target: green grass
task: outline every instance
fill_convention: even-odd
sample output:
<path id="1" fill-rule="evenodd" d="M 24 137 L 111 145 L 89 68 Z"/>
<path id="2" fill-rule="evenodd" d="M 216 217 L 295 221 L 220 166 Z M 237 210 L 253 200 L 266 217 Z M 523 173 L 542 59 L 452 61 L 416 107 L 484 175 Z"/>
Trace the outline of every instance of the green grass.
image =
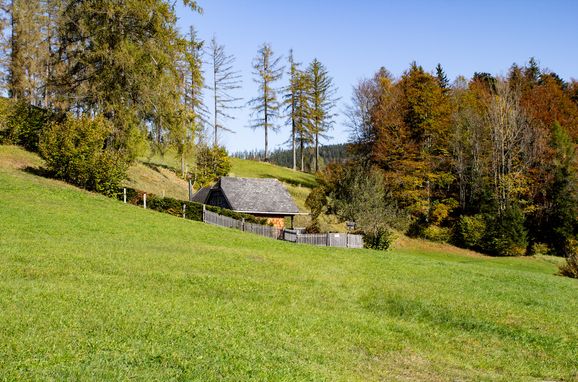
<path id="1" fill-rule="evenodd" d="M 235 231 L 183 220 L 98 196 L 18 170 L 17 149 L 0 147 L 0 380 L 65 380 L 338 381 L 573 380 L 577 379 L 578 339 L 578 282 L 557 276 L 555 264 L 544 258 L 489 258 L 445 247 L 410 242 L 391 252 L 320 248 L 275 241 Z"/>

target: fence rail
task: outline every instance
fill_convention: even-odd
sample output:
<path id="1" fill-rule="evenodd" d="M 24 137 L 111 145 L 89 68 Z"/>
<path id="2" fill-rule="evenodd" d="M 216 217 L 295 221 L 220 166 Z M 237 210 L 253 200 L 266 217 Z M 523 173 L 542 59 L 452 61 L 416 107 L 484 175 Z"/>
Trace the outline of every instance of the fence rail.
<path id="1" fill-rule="evenodd" d="M 357 235 L 346 233 L 308 234 L 302 233 L 296 230 L 282 230 L 275 227 L 256 224 L 239 220 L 218 214 L 204 209 L 203 214 L 203 221 L 206 223 L 236 229 L 266 237 L 276 239 L 302 244 L 308 244 L 312 245 L 349 248 L 363 248 L 363 239 L 361 235 Z"/>

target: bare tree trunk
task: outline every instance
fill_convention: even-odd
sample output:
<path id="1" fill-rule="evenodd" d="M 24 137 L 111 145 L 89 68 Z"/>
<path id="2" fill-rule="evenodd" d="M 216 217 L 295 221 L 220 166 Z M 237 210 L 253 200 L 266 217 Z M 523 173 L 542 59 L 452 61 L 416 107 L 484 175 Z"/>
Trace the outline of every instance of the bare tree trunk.
<path id="1" fill-rule="evenodd" d="M 216 67 L 214 65 L 213 75 L 213 79 L 214 101 L 214 144 L 213 142 L 214 147 L 218 147 L 218 116 L 217 95 L 217 83 L 216 79 L 217 73 Z"/>
<path id="2" fill-rule="evenodd" d="M 266 90 L 267 86 L 267 82 L 265 80 L 264 92 L 263 97 L 264 95 L 264 132 L 265 136 L 264 161 L 267 162 L 269 161 L 268 154 L 268 106 Z"/>
<path id="3" fill-rule="evenodd" d="M 296 130 L 295 121 L 293 117 L 292 118 L 292 154 L 293 158 L 292 165 L 293 170 L 296 170 L 296 139 L 295 141 Z M 293 111 L 292 114 L 293 116 Z"/>
<path id="4" fill-rule="evenodd" d="M 316 132 L 315 137 L 315 172 L 318 172 L 319 170 L 319 164 L 318 166 L 319 158 L 319 145 L 318 132 Z"/>
<path id="5" fill-rule="evenodd" d="M 303 139 L 300 139 L 300 148 L 301 170 L 303 173 L 304 169 L 304 144 Z"/>

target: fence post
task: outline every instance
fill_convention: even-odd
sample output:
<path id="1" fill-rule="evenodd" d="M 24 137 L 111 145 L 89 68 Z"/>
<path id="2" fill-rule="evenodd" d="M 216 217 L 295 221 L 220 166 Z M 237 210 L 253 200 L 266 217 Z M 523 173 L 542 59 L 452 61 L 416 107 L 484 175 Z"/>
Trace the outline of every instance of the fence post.
<path id="1" fill-rule="evenodd" d="M 206 208 L 205 204 L 203 204 L 202 217 L 202 221 L 205 222 L 206 222 L 205 214 Z"/>
<path id="2" fill-rule="evenodd" d="M 242 218 L 241 230 L 244 231 L 245 231 L 245 218 Z"/>
<path id="3" fill-rule="evenodd" d="M 147 207 L 146 200 L 147 202 L 147 195 L 148 194 L 144 193 L 143 198 L 143 205 L 145 210 Z"/>
<path id="4" fill-rule="evenodd" d="M 326 246 L 330 247 L 330 233 L 327 233 L 326 236 Z"/>
<path id="5" fill-rule="evenodd" d="M 183 218 L 186 219 L 186 204 L 183 204 L 182 208 Z"/>
<path id="6" fill-rule="evenodd" d="M 126 188 L 123 188 L 123 200 L 126 205 L 127 202 L 127 195 Z"/>

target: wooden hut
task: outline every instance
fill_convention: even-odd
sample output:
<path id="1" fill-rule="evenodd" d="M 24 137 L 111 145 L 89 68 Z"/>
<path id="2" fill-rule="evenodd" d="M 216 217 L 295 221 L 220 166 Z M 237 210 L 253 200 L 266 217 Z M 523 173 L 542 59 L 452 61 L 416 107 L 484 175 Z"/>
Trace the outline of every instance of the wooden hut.
<path id="1" fill-rule="evenodd" d="M 222 177 L 211 187 L 200 188 L 193 196 L 192 201 L 200 203 L 228 209 L 238 212 L 250 214 L 258 217 L 265 218 L 277 228 L 284 228 L 285 224 L 285 217 L 291 217 L 292 221 L 295 215 L 300 213 L 292 198 L 281 182 L 276 179 L 268 178 L 254 178 Z"/>

